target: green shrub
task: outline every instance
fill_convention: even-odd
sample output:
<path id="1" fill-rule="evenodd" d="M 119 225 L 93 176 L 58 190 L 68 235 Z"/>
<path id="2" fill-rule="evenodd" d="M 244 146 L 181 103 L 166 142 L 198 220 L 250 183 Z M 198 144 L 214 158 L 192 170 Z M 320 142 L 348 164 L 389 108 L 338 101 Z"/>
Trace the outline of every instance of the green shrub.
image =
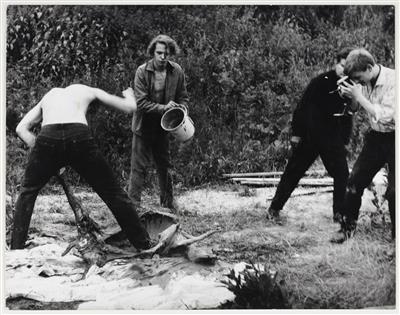
<path id="1" fill-rule="evenodd" d="M 257 267 L 252 262 L 243 272 L 237 273 L 232 269 L 229 275 L 227 275 L 228 279 L 222 281 L 227 287 L 231 291 L 235 294 L 235 298 L 233 302 L 228 302 L 221 306 L 221 308 L 240 309 L 286 309 L 290 308 L 286 294 L 286 291 L 283 289 L 282 284 L 277 283 L 277 275 L 272 276 L 268 267 L 269 266 Z"/>
<path id="2" fill-rule="evenodd" d="M 99 87 L 111 93 L 118 94 L 132 82 L 137 67 L 147 59 L 146 47 L 153 36 L 163 32 L 170 35 L 182 46 L 183 54 L 175 58 L 185 70 L 190 98 L 190 114 L 196 129 L 195 139 L 185 148 L 172 141 L 172 161 L 175 167 L 175 181 L 187 185 L 196 185 L 219 180 L 221 173 L 282 169 L 286 164 L 291 115 L 305 87 L 311 78 L 333 66 L 336 51 L 344 46 L 363 46 L 370 50 L 383 65 L 394 67 L 394 6 L 142 6 L 63 6 L 9 5 L 7 9 L 7 121 L 12 125 L 40 100 L 49 88 L 79 82 Z M 130 117 L 94 104 L 89 113 L 89 124 L 101 149 L 121 181 L 125 183 L 129 175 L 131 138 Z M 21 142 L 10 138 L 13 134 L 7 132 L 7 189 L 18 185 L 25 156 Z M 353 161 L 361 145 L 360 137 L 366 127 L 365 115 L 356 115 L 353 138 L 351 142 L 349 159 Z"/>

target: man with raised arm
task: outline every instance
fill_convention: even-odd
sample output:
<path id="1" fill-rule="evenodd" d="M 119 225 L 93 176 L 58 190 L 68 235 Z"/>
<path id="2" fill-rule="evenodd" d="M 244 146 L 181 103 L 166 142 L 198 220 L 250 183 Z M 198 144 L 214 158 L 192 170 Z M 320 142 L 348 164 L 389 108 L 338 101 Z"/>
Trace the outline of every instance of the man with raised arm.
<path id="1" fill-rule="evenodd" d="M 125 191 L 120 186 L 111 169 L 97 147 L 90 133 L 86 117 L 86 113 L 91 102 L 97 100 L 110 107 L 129 113 L 136 111 L 136 100 L 132 88 L 123 91 L 123 98 L 111 95 L 100 89 L 78 84 L 74 84 L 64 88 L 53 88 L 44 96 L 38 104 L 27 113 L 18 125 L 16 129 L 17 134 L 27 145 L 31 150 L 21 186 L 20 193 L 15 206 L 14 221 L 11 240 L 11 249 L 24 249 L 35 201 L 40 190 L 52 176 L 57 174 L 62 167 L 69 165 L 79 173 L 109 207 L 123 231 L 127 236 L 132 245 L 138 249 L 146 249 L 150 247 L 150 239 L 147 232 L 140 222 L 135 207 Z M 41 122 L 41 131 L 37 137 L 31 132 L 32 128 Z"/>

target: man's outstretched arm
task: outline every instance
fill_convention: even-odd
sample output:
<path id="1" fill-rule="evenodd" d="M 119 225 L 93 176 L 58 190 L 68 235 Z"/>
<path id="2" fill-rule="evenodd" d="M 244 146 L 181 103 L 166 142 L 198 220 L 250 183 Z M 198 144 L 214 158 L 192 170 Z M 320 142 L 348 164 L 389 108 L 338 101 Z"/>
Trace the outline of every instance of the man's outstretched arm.
<path id="1" fill-rule="evenodd" d="M 114 108 L 122 111 L 126 113 L 132 113 L 137 110 L 136 99 L 132 88 L 125 89 L 122 93 L 124 98 L 112 95 L 100 89 L 96 88 L 92 88 L 95 98 L 97 99 L 106 105 L 110 106 Z"/>
<path id="2" fill-rule="evenodd" d="M 21 138 L 29 148 L 33 147 L 35 143 L 36 137 L 31 131 L 32 127 L 39 123 L 42 119 L 42 113 L 41 102 L 40 102 L 26 114 L 17 126 L 16 128 L 16 132 L 19 138 Z"/>

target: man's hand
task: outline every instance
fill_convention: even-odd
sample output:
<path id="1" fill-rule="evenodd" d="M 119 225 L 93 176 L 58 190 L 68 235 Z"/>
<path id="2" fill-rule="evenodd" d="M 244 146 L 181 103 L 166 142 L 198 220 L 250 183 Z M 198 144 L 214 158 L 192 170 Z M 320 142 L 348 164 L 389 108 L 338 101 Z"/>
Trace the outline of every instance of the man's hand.
<path id="1" fill-rule="evenodd" d="M 129 86 L 126 90 L 122 91 L 122 94 L 125 98 L 130 97 L 136 98 L 135 97 L 134 92 L 132 88 L 130 87 Z"/>
<path id="2" fill-rule="evenodd" d="M 348 98 L 353 100 L 354 101 L 358 101 L 362 96 L 362 92 L 360 86 L 353 81 L 351 79 L 351 83 L 349 83 L 345 81 L 342 82 L 339 87 L 339 93 L 340 95 Z"/>
<path id="3" fill-rule="evenodd" d="M 291 142 L 291 146 L 293 147 L 297 147 L 301 141 L 301 137 L 297 136 L 292 136 L 290 142 Z"/>
<path id="4" fill-rule="evenodd" d="M 130 87 L 129 87 L 123 91 L 122 90 L 122 94 L 129 103 L 129 110 L 136 111 L 137 109 L 137 103 L 136 98 L 134 92 L 134 90 Z"/>
<path id="5" fill-rule="evenodd" d="M 36 141 L 36 137 L 33 133 L 29 132 L 29 133 L 27 132 L 24 136 L 23 140 L 30 150 L 31 149 L 34 147 Z"/>
<path id="6" fill-rule="evenodd" d="M 172 108 L 176 108 L 179 107 L 183 108 L 186 106 L 177 103 L 171 100 L 170 102 L 169 100 L 169 103 L 165 105 L 164 110 L 165 111 L 166 111 Z"/>
<path id="7" fill-rule="evenodd" d="M 298 147 L 301 141 L 301 137 L 297 136 L 292 136 L 290 140 L 291 146 L 290 151 L 290 155 L 294 154 L 293 153 Z"/>

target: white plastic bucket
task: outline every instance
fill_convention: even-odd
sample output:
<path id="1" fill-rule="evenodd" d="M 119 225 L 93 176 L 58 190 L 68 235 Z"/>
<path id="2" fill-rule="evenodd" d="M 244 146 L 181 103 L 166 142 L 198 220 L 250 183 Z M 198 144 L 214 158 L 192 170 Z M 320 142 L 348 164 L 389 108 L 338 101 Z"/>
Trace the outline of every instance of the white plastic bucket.
<path id="1" fill-rule="evenodd" d="M 187 109 L 183 107 L 175 107 L 166 111 L 163 115 L 161 119 L 161 127 L 165 130 L 169 132 L 174 136 L 177 141 L 181 142 L 185 142 L 189 140 L 193 137 L 195 129 L 193 122 L 189 116 L 188 117 Z"/>

